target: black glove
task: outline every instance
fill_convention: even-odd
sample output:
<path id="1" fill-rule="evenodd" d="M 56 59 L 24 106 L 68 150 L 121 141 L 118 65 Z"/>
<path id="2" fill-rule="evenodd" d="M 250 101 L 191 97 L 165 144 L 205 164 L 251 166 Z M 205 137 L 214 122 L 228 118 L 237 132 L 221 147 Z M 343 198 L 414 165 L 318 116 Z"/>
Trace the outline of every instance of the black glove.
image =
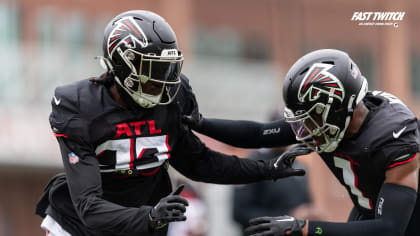
<path id="1" fill-rule="evenodd" d="M 306 222 L 305 220 L 298 220 L 293 217 L 289 216 L 281 216 L 277 217 L 262 217 L 251 219 L 249 222 L 250 226 L 248 226 L 245 230 L 246 235 L 259 236 L 281 236 L 285 235 L 296 236 L 303 236 L 302 229 L 305 226 Z"/>
<path id="2" fill-rule="evenodd" d="M 188 115 L 184 115 L 182 118 L 182 122 L 187 125 L 190 129 L 197 130 L 198 130 L 202 122 L 203 118 L 201 113 L 198 112 L 193 114 Z"/>
<path id="3" fill-rule="evenodd" d="M 157 205 L 153 207 L 149 214 L 149 223 L 150 227 L 154 229 L 158 229 L 166 226 L 169 222 L 178 221 L 185 221 L 186 217 L 184 214 L 186 210 L 186 206 L 188 206 L 188 201 L 184 198 L 179 195 L 183 189 L 185 185 L 180 185 L 172 193 L 165 197 L 161 199 Z"/>
<path id="4" fill-rule="evenodd" d="M 297 156 L 306 155 L 314 151 L 303 144 L 299 144 L 281 154 L 280 156 L 267 161 L 268 168 L 271 174 L 272 179 L 277 180 L 275 179 L 291 176 L 301 176 L 305 175 L 305 170 L 301 169 L 296 169 L 292 168 L 294 161 Z"/>
<path id="5" fill-rule="evenodd" d="M 203 118 L 202 114 L 199 112 L 199 108 L 197 102 L 193 93 L 191 93 L 191 95 L 193 99 L 191 99 L 191 105 L 193 108 L 190 114 L 182 116 L 182 122 L 187 125 L 190 129 L 196 130 L 199 129 L 200 126 L 202 122 Z"/>

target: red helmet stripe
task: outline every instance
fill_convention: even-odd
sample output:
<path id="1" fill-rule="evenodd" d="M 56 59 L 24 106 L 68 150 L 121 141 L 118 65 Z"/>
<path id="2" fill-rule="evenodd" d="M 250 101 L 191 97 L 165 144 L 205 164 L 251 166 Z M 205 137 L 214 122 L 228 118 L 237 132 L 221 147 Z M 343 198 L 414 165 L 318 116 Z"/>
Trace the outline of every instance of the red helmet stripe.
<path id="1" fill-rule="evenodd" d="M 118 39 L 118 36 L 114 37 L 109 40 L 109 42 L 113 42 L 114 40 Z"/>
<path id="2" fill-rule="evenodd" d="M 142 36 L 129 21 L 128 19 L 123 22 L 126 23 L 137 35 L 137 36 L 141 38 Z"/>
<path id="3" fill-rule="evenodd" d="M 302 90 L 305 90 L 306 87 L 312 79 L 318 72 L 320 69 L 321 68 L 318 68 L 314 70 L 314 71 L 307 80 Z"/>
<path id="4" fill-rule="evenodd" d="M 116 41 L 110 46 L 109 51 L 112 51 L 114 47 L 118 44 L 118 41 Z"/>

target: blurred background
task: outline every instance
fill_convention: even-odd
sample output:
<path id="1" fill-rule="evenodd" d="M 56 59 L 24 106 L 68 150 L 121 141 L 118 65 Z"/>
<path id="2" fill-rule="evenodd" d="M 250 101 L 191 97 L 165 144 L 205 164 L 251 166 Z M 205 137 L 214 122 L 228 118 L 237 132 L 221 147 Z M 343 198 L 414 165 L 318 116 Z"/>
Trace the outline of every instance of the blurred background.
<path id="1" fill-rule="evenodd" d="M 185 56 L 183 72 L 188 76 L 198 99 L 201 111 L 207 117 L 266 121 L 281 105 L 281 86 L 283 77 L 291 65 L 306 52 L 321 48 L 334 48 L 347 51 L 358 65 L 369 82 L 370 89 L 384 90 L 400 97 L 416 114 L 420 115 L 420 17 L 420 1 L 364 0 L 345 1 L 309 0 L 284 1 L 280 0 L 104 0 L 71 0 L 0 0 L 0 210 L 0 235 L 26 236 L 45 235 L 39 226 L 42 219 L 34 214 L 34 207 L 51 175 L 63 171 L 58 146 L 48 124 L 51 97 L 56 86 L 101 74 L 102 69 L 94 57 L 102 54 L 103 29 L 110 19 L 121 12 L 133 9 L 151 10 L 166 18 L 177 34 L 179 45 Z M 226 186 L 192 183 L 173 172 L 174 182 L 188 182 L 186 194 L 195 202 L 189 213 L 193 221 L 186 225 L 179 223 L 173 224 L 171 235 L 242 235 L 236 201 L 246 194 L 237 191 L 245 186 Z M 308 172 L 301 190 L 293 190 L 293 186 L 285 187 L 285 191 L 300 193 L 307 197 L 288 214 L 344 222 L 352 205 L 343 187 L 339 185 L 316 155 L 298 159 Z M 405 12 L 404 20 L 381 26 L 364 26 L 351 20 L 354 12 L 370 12 L 374 11 Z M 246 150 L 230 147 L 200 135 L 211 148 L 244 157 L 255 151 L 264 152 L 268 150 Z M 273 205 L 279 197 L 260 199 L 260 204 Z M 245 212 L 249 207 L 239 204 Z"/>

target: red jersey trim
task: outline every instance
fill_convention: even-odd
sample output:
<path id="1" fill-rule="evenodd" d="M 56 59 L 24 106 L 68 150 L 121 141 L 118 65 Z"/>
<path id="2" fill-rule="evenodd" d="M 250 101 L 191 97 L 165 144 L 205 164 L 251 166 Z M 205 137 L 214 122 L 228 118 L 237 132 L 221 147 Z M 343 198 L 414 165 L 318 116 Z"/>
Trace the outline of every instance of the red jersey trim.
<path id="1" fill-rule="evenodd" d="M 64 134 L 60 134 L 54 133 L 54 136 L 58 137 L 69 138 L 68 136 Z"/>
<path id="2" fill-rule="evenodd" d="M 406 160 L 405 161 L 397 162 L 388 166 L 388 168 L 390 168 L 404 164 L 409 162 L 415 159 L 415 158 L 417 154 L 416 152 L 413 156 Z"/>

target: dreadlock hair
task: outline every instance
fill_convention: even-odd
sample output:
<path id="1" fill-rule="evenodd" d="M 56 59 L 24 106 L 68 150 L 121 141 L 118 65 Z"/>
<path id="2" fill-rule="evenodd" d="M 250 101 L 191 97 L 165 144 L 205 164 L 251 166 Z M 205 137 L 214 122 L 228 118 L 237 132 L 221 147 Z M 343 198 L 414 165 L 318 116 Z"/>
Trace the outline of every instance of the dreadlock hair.
<path id="1" fill-rule="evenodd" d="M 94 77 L 89 79 L 91 82 L 100 84 L 105 86 L 109 88 L 114 85 L 116 86 L 119 96 L 128 109 L 136 111 L 141 108 L 138 104 L 134 102 L 127 92 L 119 85 L 115 83 L 114 74 L 115 73 L 109 71 L 102 74 L 98 77 Z"/>
<path id="2" fill-rule="evenodd" d="M 94 83 L 97 83 L 105 85 L 107 87 L 109 87 L 113 85 L 114 83 L 114 76 L 112 72 L 106 72 L 97 77 L 90 78 L 90 81 Z"/>

